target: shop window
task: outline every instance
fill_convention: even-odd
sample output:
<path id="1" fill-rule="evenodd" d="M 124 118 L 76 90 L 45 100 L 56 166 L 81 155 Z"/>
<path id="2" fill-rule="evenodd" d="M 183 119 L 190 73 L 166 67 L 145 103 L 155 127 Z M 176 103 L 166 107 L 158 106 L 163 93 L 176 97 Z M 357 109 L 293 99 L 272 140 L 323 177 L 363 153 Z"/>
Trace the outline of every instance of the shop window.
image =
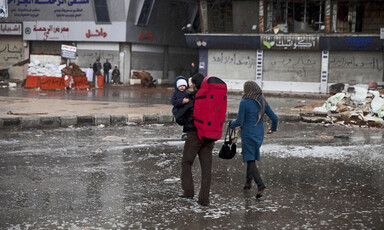
<path id="1" fill-rule="evenodd" d="M 209 32 L 212 33 L 232 33 L 233 31 L 232 10 L 232 0 L 208 0 L 207 2 L 208 16 L 208 24 Z"/>
<path id="2" fill-rule="evenodd" d="M 175 28 L 179 28 L 185 33 L 193 33 L 201 31 L 200 28 L 200 23 L 199 18 L 198 7 L 196 2 L 184 2 L 176 0 L 172 1 L 170 1 L 169 6 L 169 14 Z"/>
<path id="3" fill-rule="evenodd" d="M 380 28 L 384 28 L 384 2 L 382 1 L 374 1 L 370 2 L 366 2 L 357 4 L 356 9 L 356 24 L 354 25 L 356 28 L 356 32 L 371 33 L 376 33 L 376 34 L 380 32 Z"/>
<path id="4" fill-rule="evenodd" d="M 268 28 L 271 33 L 274 28 L 279 28 L 278 32 L 289 33 L 308 33 L 315 32 L 324 31 L 325 27 L 324 18 L 324 6 L 325 6 L 323 1 L 273 1 L 272 6 L 272 15 L 269 17 L 272 18 L 272 28 Z"/>
<path id="5" fill-rule="evenodd" d="M 144 26 L 148 24 L 149 20 L 154 4 L 155 0 L 144 0 L 144 2 L 141 10 L 140 13 L 137 23 L 137 25 Z"/>
<path id="6" fill-rule="evenodd" d="M 95 10 L 96 18 L 96 22 L 101 23 L 106 23 L 110 22 L 110 20 L 106 0 L 94 0 Z"/>

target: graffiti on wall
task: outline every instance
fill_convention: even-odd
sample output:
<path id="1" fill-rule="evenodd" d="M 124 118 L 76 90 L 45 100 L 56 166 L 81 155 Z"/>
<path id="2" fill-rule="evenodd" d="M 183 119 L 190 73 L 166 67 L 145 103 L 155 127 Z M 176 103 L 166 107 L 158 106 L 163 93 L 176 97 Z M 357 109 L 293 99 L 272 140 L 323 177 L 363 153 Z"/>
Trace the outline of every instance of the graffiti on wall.
<path id="1" fill-rule="evenodd" d="M 22 60 L 23 49 L 22 46 L 13 45 L 7 44 L 3 45 L 0 45 L 0 60 L 3 61 L 13 63 L 15 63 L 21 60 Z"/>
<path id="2" fill-rule="evenodd" d="M 228 65 L 242 66 L 249 69 L 255 69 L 256 65 L 256 59 L 252 57 L 248 56 L 245 58 L 239 58 L 236 53 L 237 52 L 226 54 L 224 54 L 223 52 L 219 54 L 212 57 L 212 63 Z"/>
<path id="3" fill-rule="evenodd" d="M 329 60 L 329 67 L 332 68 L 349 68 L 347 69 L 354 68 L 372 70 L 374 70 L 380 72 L 383 70 L 383 64 L 379 59 L 374 57 L 370 58 L 368 58 L 365 60 L 358 60 L 357 61 L 355 57 L 336 57 L 332 58 L 332 56 Z"/>
<path id="4" fill-rule="evenodd" d="M 283 72 L 279 69 L 283 69 L 284 76 L 293 80 L 298 80 L 300 81 L 307 80 L 313 75 L 313 71 L 317 71 L 316 70 L 319 64 L 319 60 L 318 59 L 300 55 L 301 56 L 287 57 L 280 57 L 282 58 L 277 57 L 270 59 L 267 65 L 271 70 L 275 69 L 279 72 Z"/>
<path id="5" fill-rule="evenodd" d="M 78 57 L 76 61 L 79 66 L 82 67 L 88 67 L 94 63 L 96 59 L 100 59 L 100 60 L 103 64 L 107 58 L 108 59 L 112 66 L 117 65 L 118 65 L 119 59 L 119 52 L 117 51 L 110 51 L 104 50 L 99 51 L 83 50 L 77 50 L 78 52 Z"/>
<path id="6" fill-rule="evenodd" d="M 316 64 L 316 60 L 310 59 L 312 58 L 308 58 L 301 56 L 300 56 L 296 58 L 287 58 L 277 59 L 270 62 L 270 63 L 272 66 L 277 68 L 282 67 L 314 67 Z"/>

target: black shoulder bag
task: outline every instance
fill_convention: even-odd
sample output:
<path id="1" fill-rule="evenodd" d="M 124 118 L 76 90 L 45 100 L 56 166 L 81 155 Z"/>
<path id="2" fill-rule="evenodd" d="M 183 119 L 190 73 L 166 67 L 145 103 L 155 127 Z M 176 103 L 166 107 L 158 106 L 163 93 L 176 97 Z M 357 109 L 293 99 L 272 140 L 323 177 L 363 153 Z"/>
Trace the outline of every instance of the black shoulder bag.
<path id="1" fill-rule="evenodd" d="M 231 159 L 235 156 L 236 152 L 236 143 L 233 143 L 233 139 L 232 137 L 235 133 L 235 129 L 229 127 L 229 122 L 227 128 L 224 142 L 221 148 L 219 153 L 219 157 L 223 159 Z M 228 135 L 228 141 L 226 140 L 227 138 Z"/>

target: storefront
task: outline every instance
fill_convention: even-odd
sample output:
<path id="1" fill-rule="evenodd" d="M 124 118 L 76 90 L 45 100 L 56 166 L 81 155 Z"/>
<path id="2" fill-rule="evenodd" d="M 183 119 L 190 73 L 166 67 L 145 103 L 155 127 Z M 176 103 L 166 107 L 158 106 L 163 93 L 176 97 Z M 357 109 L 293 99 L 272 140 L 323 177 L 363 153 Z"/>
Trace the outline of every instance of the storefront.
<path id="1" fill-rule="evenodd" d="M 225 79 L 231 89 L 242 89 L 243 83 L 247 80 L 255 80 L 266 90 L 325 93 L 326 93 L 329 85 L 336 83 L 353 84 L 367 84 L 371 82 L 382 82 L 384 73 L 383 69 L 384 63 L 383 53 L 384 41 L 377 35 L 326 35 L 237 35 L 221 35 L 189 34 L 185 36 L 189 45 L 200 49 L 199 70 L 204 74 L 217 76 Z"/>
<path id="2" fill-rule="evenodd" d="M 26 49 L 27 44 L 23 42 L 22 33 L 22 23 L 0 23 L 0 72 L 1 70 L 0 78 L 4 74 L 8 73 L 10 77 L 16 80 L 24 80 L 24 67 L 21 63 L 28 57 L 28 49 Z"/>

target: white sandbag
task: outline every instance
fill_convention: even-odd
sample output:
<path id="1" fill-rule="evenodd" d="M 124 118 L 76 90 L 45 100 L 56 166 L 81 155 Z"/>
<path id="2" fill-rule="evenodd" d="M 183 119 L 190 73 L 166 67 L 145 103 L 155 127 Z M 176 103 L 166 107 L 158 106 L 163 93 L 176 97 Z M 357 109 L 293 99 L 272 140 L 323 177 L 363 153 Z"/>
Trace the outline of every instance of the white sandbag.
<path id="1" fill-rule="evenodd" d="M 377 91 L 370 91 L 374 96 L 373 100 L 371 102 L 371 106 L 373 113 L 378 113 L 382 111 L 382 107 L 384 106 L 384 99 L 380 97 L 380 93 Z"/>
<path id="2" fill-rule="evenodd" d="M 356 104 L 365 104 L 366 101 L 365 100 L 367 96 L 367 89 L 365 89 L 361 87 L 356 87 L 355 85 L 354 89 L 355 87 L 355 93 L 351 96 L 351 100 Z"/>

